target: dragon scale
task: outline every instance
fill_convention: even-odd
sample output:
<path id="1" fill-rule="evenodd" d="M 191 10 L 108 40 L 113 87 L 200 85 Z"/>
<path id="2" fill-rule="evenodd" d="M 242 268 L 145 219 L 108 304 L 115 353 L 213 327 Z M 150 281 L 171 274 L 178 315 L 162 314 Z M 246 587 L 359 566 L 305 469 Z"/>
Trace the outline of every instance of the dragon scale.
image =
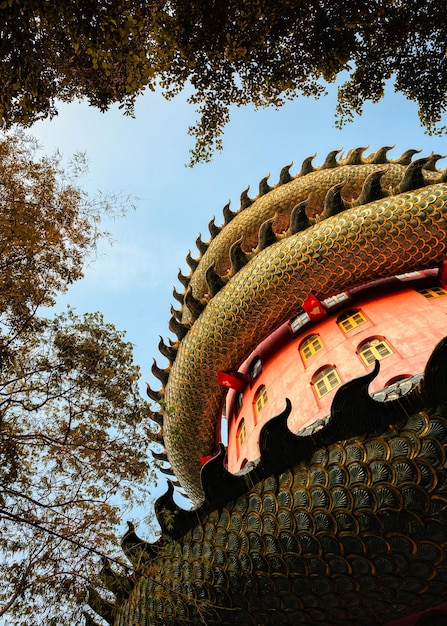
<path id="1" fill-rule="evenodd" d="M 174 475 L 196 506 L 184 511 L 174 501 L 174 482 L 154 505 L 163 535 L 152 544 L 139 538 L 131 522 L 121 545 L 134 570 L 124 574 L 106 561 L 100 574 L 105 587 L 113 593 L 115 601 L 91 590 L 88 601 L 92 609 L 114 626 L 182 626 L 188 624 L 235 625 L 382 626 L 398 619 L 400 626 L 437 626 L 447 613 L 447 337 L 439 340 L 445 324 L 446 300 L 427 304 L 420 294 L 434 284 L 445 295 L 447 240 L 447 171 L 436 170 L 437 155 L 413 161 L 414 149 L 389 162 L 384 147 L 366 159 L 360 147 L 338 161 L 333 151 L 317 170 L 307 158 L 296 178 L 283 168 L 278 185 L 272 189 L 263 178 L 258 197 L 252 201 L 244 191 L 237 213 L 225 208 L 222 228 L 210 223 L 211 241 L 197 240 L 199 259 L 186 258 L 192 270 L 190 276 L 178 275 L 185 292 L 174 294 L 182 309 L 174 312 L 169 326 L 179 340 L 159 344 L 161 354 L 171 362 L 164 371 L 155 362 L 151 370 L 163 385 L 159 391 L 148 389 L 149 396 L 160 404 L 164 414 L 152 414 L 162 430 L 155 437 L 166 449 L 153 455 L 172 466 L 161 470 Z M 400 326 L 393 339 L 402 346 L 408 336 L 399 330 L 402 324 L 414 333 L 417 357 L 429 357 L 422 374 L 419 360 L 413 375 L 383 365 L 385 388 L 370 394 L 370 385 L 380 372 L 379 360 L 363 377 L 343 378 L 331 397 L 330 415 L 309 425 L 312 413 L 301 400 L 299 382 L 280 413 L 256 423 L 257 460 L 235 474 L 227 470 L 225 446 L 216 444 L 226 390 L 218 384 L 217 372 L 246 372 L 251 354 L 274 366 L 253 385 L 245 379 L 240 408 L 236 394 L 227 403 L 235 445 L 239 445 L 238 430 L 253 402 L 258 384 L 279 385 L 280 396 L 294 376 L 307 373 L 294 365 L 296 352 L 315 331 L 329 349 L 309 368 L 312 379 L 326 360 L 337 365 L 370 338 L 375 318 L 371 315 L 371 326 L 340 340 L 339 316 L 362 310 L 363 305 L 396 306 L 396 312 L 386 310 L 386 333 L 394 321 Z M 262 341 L 304 309 L 310 293 L 320 301 L 345 291 L 352 299 L 321 319 L 313 320 L 269 353 L 263 352 Z M 418 270 L 440 268 L 437 279 L 428 283 L 425 275 L 380 283 L 374 281 Z M 288 417 L 301 410 L 304 416 L 298 434 L 288 429 Z M 437 345 L 420 348 L 435 326 Z M 240 447 L 237 468 L 254 450 Z M 290 377 L 279 380 L 287 366 Z M 278 409 L 273 392 L 268 400 Z M 342 344 L 348 351 L 335 353 Z M 410 363 L 407 355 L 399 363 Z"/>
<path id="2" fill-rule="evenodd" d="M 224 391 L 217 383 L 216 371 L 235 370 L 257 344 L 277 327 L 296 313 L 310 292 L 323 299 L 348 288 L 363 284 L 374 278 L 382 278 L 414 270 L 437 266 L 445 259 L 446 249 L 447 186 L 438 172 L 424 171 L 424 178 L 415 177 L 420 189 L 407 189 L 405 184 L 398 184 L 405 170 L 401 164 L 377 165 L 369 163 L 316 171 L 297 178 L 268 193 L 239 214 L 249 222 L 256 203 L 264 205 L 272 194 L 273 200 L 270 215 L 278 212 L 278 193 L 280 189 L 288 208 L 310 196 L 311 213 L 317 214 L 315 196 L 320 204 L 324 195 L 335 185 L 349 181 L 342 190 L 344 196 L 350 199 L 360 194 L 362 184 L 369 173 L 384 171 L 381 189 L 398 188 L 396 192 L 374 201 L 354 206 L 327 218 L 294 235 L 285 236 L 263 250 L 257 251 L 239 271 L 231 275 L 230 279 L 206 305 L 181 342 L 164 390 L 164 400 L 167 410 L 163 420 L 163 436 L 168 457 L 175 474 L 190 497 L 197 503 L 203 498 L 200 480 L 200 459 L 215 450 L 216 432 Z M 191 278 L 190 284 L 194 283 L 195 297 L 199 296 L 200 266 L 206 267 L 205 259 L 198 267 Z M 235 217 L 216 238 L 216 243 L 236 220 Z M 226 250 L 233 236 L 222 246 Z M 210 244 L 205 254 L 211 254 L 212 248 Z M 316 185 L 315 195 L 309 181 Z M 286 200 L 289 185 L 291 198 Z"/>

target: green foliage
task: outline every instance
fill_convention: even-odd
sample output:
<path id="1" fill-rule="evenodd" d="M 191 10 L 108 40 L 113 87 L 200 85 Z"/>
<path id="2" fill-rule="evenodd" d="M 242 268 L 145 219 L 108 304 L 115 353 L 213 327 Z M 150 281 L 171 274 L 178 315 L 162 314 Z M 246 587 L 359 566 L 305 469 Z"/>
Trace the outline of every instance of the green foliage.
<path id="1" fill-rule="evenodd" d="M 114 326 L 105 322 L 101 313 L 77 315 L 71 310 L 51 317 L 42 316 L 58 294 L 82 275 L 84 262 L 94 251 L 100 235 L 100 219 L 115 209 L 105 197 L 95 203 L 74 183 L 69 171 L 62 169 L 59 158 L 37 159 L 31 143 L 21 136 L 14 136 L 0 140 L 0 261 L 1 265 L 0 314 L 0 536 L 0 613 L 17 625 L 28 623 L 39 624 L 81 624 L 86 586 L 100 585 L 98 554 L 111 554 L 118 549 L 117 530 L 123 508 L 143 501 L 155 476 L 147 455 L 151 410 L 138 392 L 139 370 L 133 363 L 132 346 Z M 74 162 L 74 175 L 84 168 L 83 159 Z"/>
<path id="2" fill-rule="evenodd" d="M 102 111 L 116 101 L 129 115 L 133 115 L 135 98 L 147 88 L 153 90 L 160 86 L 167 98 L 172 98 L 186 87 L 194 89 L 189 101 L 197 107 L 200 118 L 189 132 L 196 140 L 190 163 L 210 159 L 214 148 L 222 148 L 221 138 L 232 105 L 279 106 L 300 95 L 317 97 L 325 92 L 324 83 L 333 81 L 342 73 L 348 77 L 339 90 L 337 116 L 339 125 L 361 113 L 365 100 L 376 102 L 383 96 L 386 81 L 393 77 L 395 89 L 418 104 L 420 119 L 429 132 L 444 132 L 444 127 L 437 127 L 447 106 L 447 84 L 445 3 L 440 0 L 371 0 L 325 0 L 303 3 L 292 0 L 156 0 L 149 2 L 114 0 L 92 3 L 69 1 L 56 4 L 42 1 L 26 3 L 11 0 L 0 3 L 2 34 L 0 41 L 0 79 L 2 86 L 0 97 L 0 119 L 7 127 L 14 123 L 26 124 L 56 113 L 55 101 L 85 97 Z"/>

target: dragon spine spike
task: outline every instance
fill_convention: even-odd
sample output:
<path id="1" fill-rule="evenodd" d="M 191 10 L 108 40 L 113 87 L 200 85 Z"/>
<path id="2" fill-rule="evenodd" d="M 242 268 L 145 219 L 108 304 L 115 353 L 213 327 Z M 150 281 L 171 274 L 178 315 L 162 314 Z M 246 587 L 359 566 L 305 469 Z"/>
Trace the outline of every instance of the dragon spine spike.
<path id="1" fill-rule="evenodd" d="M 198 259 L 194 259 L 191 255 L 191 251 L 189 250 L 187 255 L 186 257 L 186 261 L 188 265 L 191 269 L 193 272 L 196 269 L 199 263 L 199 261 Z"/>
<path id="2" fill-rule="evenodd" d="M 249 189 L 250 191 L 250 186 L 249 186 L 241 193 L 240 198 L 240 210 L 243 210 L 247 208 L 253 204 L 254 200 L 249 197 L 248 195 Z"/>
<path id="3" fill-rule="evenodd" d="M 173 471 L 170 467 L 166 468 L 159 467 L 159 471 L 162 473 L 166 475 L 171 477 L 175 477 L 175 475 Z"/>
<path id="4" fill-rule="evenodd" d="M 222 228 L 222 227 L 217 226 L 215 223 L 215 215 L 210 221 L 208 225 L 208 227 L 210 234 L 213 239 L 221 232 Z"/>
<path id="5" fill-rule="evenodd" d="M 164 447 L 165 445 L 162 428 L 160 428 L 157 432 L 153 433 L 152 434 L 151 432 L 149 437 L 150 441 L 158 444 L 163 446 Z"/>
<path id="6" fill-rule="evenodd" d="M 223 210 L 224 224 L 227 225 L 232 221 L 237 214 L 230 209 L 230 202 L 228 202 L 223 208 Z"/>
<path id="7" fill-rule="evenodd" d="M 216 295 L 221 289 L 225 283 L 224 279 L 217 274 L 215 270 L 215 260 L 210 265 L 206 271 L 205 280 L 206 278 L 206 283 L 208 287 L 209 293 L 212 297 Z"/>
<path id="8" fill-rule="evenodd" d="M 339 166 L 339 164 L 337 160 L 337 155 L 339 155 L 342 151 L 342 149 L 337 149 L 339 150 L 334 150 L 328 153 L 328 154 L 322 166 L 318 169 L 323 170 L 335 168 Z"/>
<path id="9" fill-rule="evenodd" d="M 93 587 L 89 586 L 88 591 L 87 603 L 93 610 L 109 624 L 111 625 L 114 623 L 116 615 L 116 608 L 114 604 L 108 600 L 103 599 L 99 594 Z"/>
<path id="10" fill-rule="evenodd" d="M 366 178 L 364 183 L 359 197 L 355 202 L 356 205 L 360 205 L 380 199 L 388 195 L 382 188 L 381 184 L 381 180 L 382 176 L 386 173 L 386 168 L 372 173 Z"/>
<path id="11" fill-rule="evenodd" d="M 421 152 L 421 150 L 409 149 L 404 152 L 397 160 L 393 161 L 395 163 L 401 165 L 408 166 L 412 161 L 413 156 Z"/>
<path id="12" fill-rule="evenodd" d="M 229 252 L 231 264 L 231 270 L 233 274 L 238 272 L 242 267 L 248 263 L 249 258 L 243 250 L 241 246 L 243 239 L 242 237 L 234 242 L 230 248 Z"/>
<path id="13" fill-rule="evenodd" d="M 185 294 L 177 292 L 176 287 L 173 287 L 173 296 L 179 303 L 183 305 L 184 295 Z"/>
<path id="14" fill-rule="evenodd" d="M 162 337 L 160 335 L 160 340 L 158 346 L 158 348 L 161 354 L 169 360 L 171 364 L 173 363 L 176 357 L 177 353 L 177 347 L 173 347 L 172 345 L 167 345 L 164 341 Z"/>
<path id="15" fill-rule="evenodd" d="M 158 366 L 156 360 L 157 359 L 153 359 L 153 364 L 151 368 L 152 374 L 157 378 L 158 378 L 163 385 L 166 385 L 167 382 L 169 377 L 169 372 L 170 368 L 163 369 Z"/>
<path id="16" fill-rule="evenodd" d="M 263 223 L 260 228 L 259 231 L 258 247 L 257 250 L 259 251 L 264 249 L 271 245 L 277 241 L 277 237 L 273 229 L 273 224 L 275 220 L 275 217 L 273 217 Z"/>
<path id="17" fill-rule="evenodd" d="M 151 449 L 150 451 L 154 459 L 159 460 L 165 462 L 169 462 L 168 459 L 167 455 L 165 451 L 160 453 L 158 453 Z"/>
<path id="18" fill-rule="evenodd" d="M 182 273 L 180 269 L 179 268 L 178 276 L 177 274 L 179 282 L 183 285 L 183 286 L 186 290 L 188 288 L 191 276 L 186 276 Z"/>
<path id="19" fill-rule="evenodd" d="M 422 170 L 429 159 L 427 158 L 420 158 L 410 163 L 407 168 L 403 177 L 396 190 L 398 193 L 402 193 L 415 190 L 424 187 L 426 184 Z"/>
<path id="20" fill-rule="evenodd" d="M 280 172 L 279 179 L 277 186 L 279 186 L 287 183 L 291 181 L 292 180 L 292 176 L 290 174 L 290 168 L 292 167 L 293 163 L 293 162 L 283 167 Z"/>
<path id="21" fill-rule="evenodd" d="M 395 147 L 395 145 L 391 146 L 384 146 L 380 148 L 374 153 L 372 153 L 366 161 L 372 164 L 385 164 L 389 162 L 387 157 L 387 153 Z"/>
<path id="22" fill-rule="evenodd" d="M 180 342 L 184 337 L 185 337 L 189 330 L 189 325 L 184 324 L 176 319 L 175 316 L 171 316 L 169 323 L 169 327 L 170 331 L 174 333 L 177 337 Z"/>
<path id="23" fill-rule="evenodd" d="M 364 147 L 360 147 L 354 148 L 350 150 L 341 164 L 344 165 L 358 165 L 366 163 L 363 157 L 363 153 L 368 149 L 368 145 Z"/>
<path id="24" fill-rule="evenodd" d="M 446 158 L 446 155 L 434 154 L 433 152 L 429 157 L 429 158 L 424 168 L 427 171 L 432 171 L 436 172 L 438 171 L 436 167 L 437 162 L 442 159 Z"/>
<path id="25" fill-rule="evenodd" d="M 191 289 L 188 289 L 185 295 L 185 305 L 189 310 L 194 319 L 197 319 L 203 311 L 205 307 L 200 301 L 194 297 Z"/>
<path id="26" fill-rule="evenodd" d="M 121 546 L 126 557 L 137 567 L 141 567 L 141 565 L 155 559 L 159 553 L 160 547 L 157 543 L 153 544 L 139 538 L 135 532 L 135 527 L 133 523 L 127 520 L 128 530 L 124 535 L 121 542 Z"/>
<path id="27" fill-rule="evenodd" d="M 161 428 L 163 425 L 163 413 L 159 412 L 153 412 L 151 416 L 151 420 L 158 424 Z"/>
<path id="28" fill-rule="evenodd" d="M 171 315 L 177 319 L 177 321 L 181 321 L 182 319 L 182 314 L 181 310 L 176 310 L 171 304 L 170 311 Z"/>
<path id="29" fill-rule="evenodd" d="M 305 158 L 302 164 L 301 169 L 298 176 L 303 177 L 310 173 L 315 171 L 315 169 L 312 164 L 313 159 L 317 156 L 315 152 L 314 154 Z"/>
<path id="30" fill-rule="evenodd" d="M 288 233 L 290 236 L 295 234 L 308 228 L 311 224 L 306 212 L 306 206 L 308 205 L 310 197 L 301 202 L 294 207 L 291 213 L 290 225 Z"/>
<path id="31" fill-rule="evenodd" d="M 319 221 L 321 220 L 337 214 L 349 208 L 350 204 L 342 198 L 341 193 L 342 188 L 346 185 L 346 180 L 332 187 L 327 191 L 324 202 L 324 208 L 322 212 L 318 217 Z"/>
<path id="32" fill-rule="evenodd" d="M 201 238 L 201 233 L 199 233 L 199 235 L 196 240 L 196 245 L 198 249 L 202 256 L 205 253 L 208 248 L 209 244 L 207 242 L 203 242 Z"/>
<path id="33" fill-rule="evenodd" d="M 157 390 L 159 391 L 154 390 L 150 387 L 149 383 L 146 382 L 146 393 L 149 398 L 153 401 L 158 403 L 162 398 L 163 396 L 163 391 L 161 390 Z M 154 418 L 152 419 L 158 423 L 156 419 Z"/>
<path id="34" fill-rule="evenodd" d="M 268 184 L 268 180 L 270 177 L 270 172 L 269 174 L 260 180 L 259 185 L 259 190 L 258 197 L 260 197 L 264 195 L 272 190 L 272 187 Z"/>

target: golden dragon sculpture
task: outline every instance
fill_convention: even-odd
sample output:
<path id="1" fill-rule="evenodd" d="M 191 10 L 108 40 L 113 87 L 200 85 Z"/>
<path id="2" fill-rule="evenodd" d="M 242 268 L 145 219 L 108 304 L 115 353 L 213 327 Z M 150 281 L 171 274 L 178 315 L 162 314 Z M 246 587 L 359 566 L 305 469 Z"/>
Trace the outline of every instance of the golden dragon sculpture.
<path id="1" fill-rule="evenodd" d="M 164 384 L 160 391 L 148 390 L 149 395 L 164 407 L 164 416 L 153 415 L 162 426 L 164 443 L 173 472 L 191 499 L 198 504 L 203 498 L 200 476 L 201 458 L 216 452 L 216 433 L 225 392 L 217 383 L 216 371 L 235 370 L 263 338 L 296 313 L 310 292 L 322 299 L 375 278 L 380 278 L 440 264 L 446 255 L 447 176 L 436 169 L 437 155 L 412 160 L 416 150 L 409 150 L 396 160 L 387 159 L 388 146 L 364 158 L 365 147 L 354 149 L 344 158 L 337 160 L 338 151 L 331 152 L 321 167 L 314 169 L 311 156 L 305 160 L 297 177 L 289 175 L 289 166 L 282 170 L 278 184 L 271 189 L 266 178 L 261 181 L 258 198 L 250 199 L 246 190 L 242 195 L 240 209 L 233 214 L 228 205 L 224 208 L 224 227 L 210 223 L 211 240 L 205 243 L 198 237 L 199 259 L 186 258 L 192 269 L 190 276 L 178 275 L 185 288 L 183 293 L 173 295 L 183 303 L 180 311 L 173 310 L 170 327 L 179 340 L 168 345 L 160 341 L 160 352 L 170 360 L 170 366 L 162 371 L 155 362 L 152 371 Z"/>
<path id="2" fill-rule="evenodd" d="M 183 488 L 199 506 L 187 512 L 174 503 L 172 483 L 154 507 L 164 534 L 153 544 L 140 540 L 131 524 L 121 544 L 135 571 L 122 576 L 105 561 L 101 574 L 104 585 L 115 594 L 115 603 L 91 589 L 88 604 L 113 626 L 153 624 L 265 625 L 376 626 L 410 615 L 421 624 L 438 624 L 436 614 L 419 613 L 447 601 L 447 337 L 436 347 L 423 373 L 381 390 L 381 401 L 367 391 L 379 368 L 378 361 L 372 373 L 339 386 L 333 398 L 330 417 L 296 435 L 286 428 L 292 405 L 263 425 L 259 437 L 260 461 L 252 470 L 240 475 L 230 474 L 224 467 L 225 447 L 201 467 L 201 457 L 217 452 L 216 435 L 225 391 L 217 384 L 217 370 L 235 370 L 261 340 L 297 313 L 310 291 L 321 299 L 375 279 L 443 264 L 447 249 L 447 173 L 436 170 L 439 154 L 413 160 L 415 150 L 389 161 L 385 147 L 366 158 L 362 147 L 337 160 L 338 151 L 330 153 L 322 166 L 314 169 L 310 156 L 294 178 L 285 167 L 273 189 L 263 178 L 256 200 L 243 193 L 237 213 L 225 206 L 223 228 L 210 223 L 211 241 L 197 240 L 200 258 L 187 257 L 192 274 L 179 277 L 185 291 L 173 293 L 182 306 L 171 318 L 170 329 L 178 335 L 175 342 L 160 341 L 160 351 L 171 362 L 164 371 L 154 363 L 153 372 L 162 382 L 161 391 L 147 390 L 165 413 L 154 413 L 167 452 L 155 455 L 169 461 Z"/>

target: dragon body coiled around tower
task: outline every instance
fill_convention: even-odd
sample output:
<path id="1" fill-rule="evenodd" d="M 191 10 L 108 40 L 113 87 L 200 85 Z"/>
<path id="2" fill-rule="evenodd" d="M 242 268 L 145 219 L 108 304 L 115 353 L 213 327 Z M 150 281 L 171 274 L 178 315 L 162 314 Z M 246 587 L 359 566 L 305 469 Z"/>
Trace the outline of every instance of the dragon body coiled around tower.
<path id="1" fill-rule="evenodd" d="M 378 279 L 444 265 L 447 248 L 447 173 L 436 168 L 439 154 L 416 159 L 414 149 L 391 161 L 386 147 L 366 157 L 361 147 L 342 158 L 332 151 L 318 169 L 308 157 L 295 177 L 284 167 L 276 186 L 262 179 L 256 199 L 243 192 L 239 211 L 224 207 L 224 225 L 209 224 L 210 241 L 197 240 L 198 258 L 188 254 L 189 276 L 178 273 L 184 290 L 174 292 L 180 310 L 173 309 L 169 328 L 178 338 L 159 344 L 160 352 L 170 363 L 164 370 L 155 361 L 151 371 L 161 382 L 160 390 L 148 389 L 149 397 L 161 407 L 152 416 L 161 428 L 156 439 L 166 450 L 156 455 L 170 463 L 172 475 L 194 504 L 192 511 L 181 510 L 173 500 L 173 484 L 154 506 L 164 535 L 154 544 L 139 539 L 130 525 L 122 546 L 135 571 L 130 576 L 120 576 L 105 563 L 102 579 L 117 599 L 113 604 L 92 593 L 89 604 L 114 626 L 205 624 L 306 624 L 314 626 L 378 626 L 447 601 L 447 468 L 447 339 L 436 346 L 424 373 L 382 392 L 381 402 L 367 391 L 378 370 L 340 386 L 334 397 L 330 414 L 322 426 L 293 435 L 286 426 L 292 406 L 284 397 L 284 412 L 263 425 L 259 440 L 260 462 L 252 471 L 233 476 L 225 468 L 225 448 L 215 440 L 226 390 L 217 383 L 217 371 L 236 371 L 258 345 L 298 311 L 310 293 L 320 300 Z M 212 457 L 202 468 L 203 457 Z"/>

